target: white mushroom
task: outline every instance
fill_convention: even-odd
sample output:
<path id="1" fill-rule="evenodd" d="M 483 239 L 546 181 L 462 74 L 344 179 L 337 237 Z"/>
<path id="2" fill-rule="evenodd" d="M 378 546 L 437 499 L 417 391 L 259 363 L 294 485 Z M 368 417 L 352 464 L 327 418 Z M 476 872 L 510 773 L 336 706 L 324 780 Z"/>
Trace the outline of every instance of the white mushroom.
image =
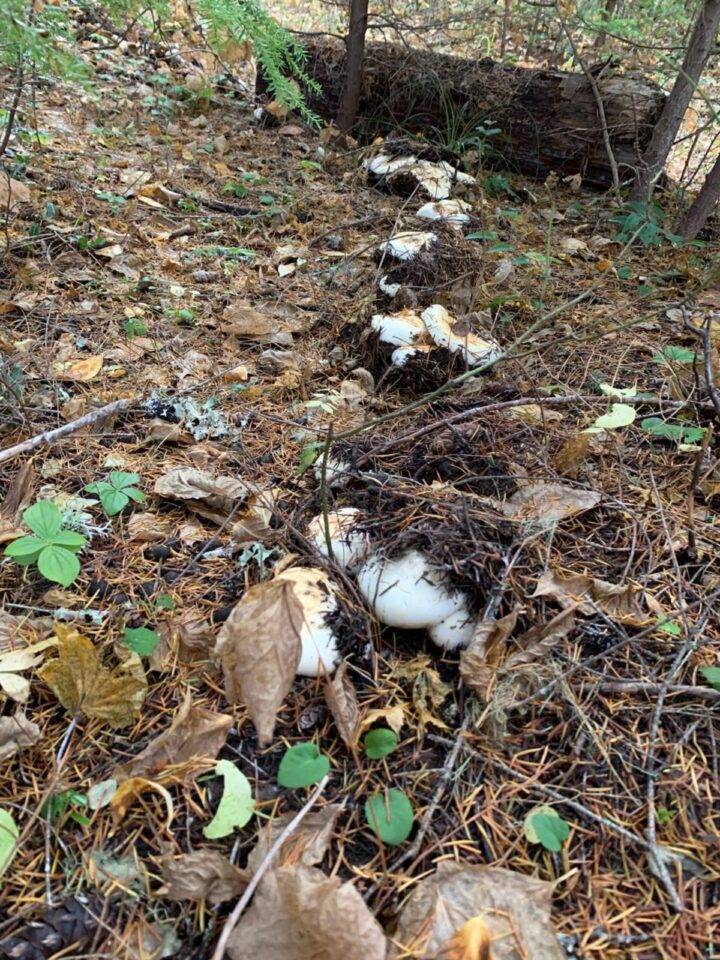
<path id="1" fill-rule="evenodd" d="M 500 354 L 500 347 L 495 341 L 483 338 L 471 333 L 464 336 L 455 334 L 452 329 L 454 319 L 445 308 L 438 304 L 434 304 L 422 312 L 421 317 L 431 338 L 440 347 L 444 347 L 454 353 L 460 352 L 464 355 L 468 366 L 472 367 L 494 358 Z"/>
<path id="2" fill-rule="evenodd" d="M 433 625 L 428 628 L 428 633 L 432 641 L 437 645 L 447 650 L 451 650 L 468 645 L 472 639 L 476 628 L 476 619 L 469 614 L 467 608 L 463 606 L 438 624 Z"/>
<path id="3" fill-rule="evenodd" d="M 381 251 L 401 261 L 409 261 L 415 258 L 421 252 L 437 241 L 436 233 L 423 231 L 402 232 L 379 244 Z"/>
<path id="4" fill-rule="evenodd" d="M 367 537 L 361 532 L 354 530 L 360 516 L 360 511 L 351 507 L 346 507 L 328 512 L 328 523 L 334 561 L 343 569 L 352 568 L 367 557 L 368 547 Z M 328 557 L 328 550 L 324 515 L 317 515 L 308 525 L 308 537 L 315 545 L 321 554 Z"/>
<path id="5" fill-rule="evenodd" d="M 415 313 L 407 308 L 395 314 L 376 314 L 371 319 L 371 329 L 377 333 L 381 342 L 394 346 L 402 347 L 412 345 L 417 338 L 426 335 L 427 331 L 424 321 Z"/>
<path id="6" fill-rule="evenodd" d="M 413 357 L 423 355 L 427 356 L 434 349 L 434 345 L 424 344 L 417 344 L 397 347 L 391 355 L 391 363 L 395 366 L 400 368 L 405 366 L 408 361 Z"/>
<path id="7" fill-rule="evenodd" d="M 461 199 L 444 199 L 438 201 L 425 203 L 417 212 L 417 217 L 430 220 L 442 220 L 454 225 L 460 225 L 468 222 L 470 217 L 467 211 L 471 209 L 470 205 Z"/>
<path id="8" fill-rule="evenodd" d="M 388 280 L 388 276 L 386 274 L 380 278 L 379 285 L 379 290 L 391 299 L 397 295 L 401 288 L 401 283 L 393 283 Z"/>
<path id="9" fill-rule="evenodd" d="M 372 557 L 362 566 L 357 575 L 358 586 L 361 593 L 381 622 L 391 626 L 408 629 L 421 629 L 435 625 L 465 608 L 465 597 L 450 587 L 445 578 L 419 551 L 411 550 L 394 559 L 387 559 L 377 555 Z"/>
<path id="10" fill-rule="evenodd" d="M 340 659 L 336 635 L 328 624 L 328 617 L 338 610 L 338 601 L 333 585 L 329 578 L 323 571 L 301 567 L 287 569 L 276 575 L 275 579 L 287 581 L 293 585 L 293 591 L 302 607 L 303 622 L 301 628 L 301 656 L 296 672 L 298 676 L 315 677 L 332 673 Z"/>

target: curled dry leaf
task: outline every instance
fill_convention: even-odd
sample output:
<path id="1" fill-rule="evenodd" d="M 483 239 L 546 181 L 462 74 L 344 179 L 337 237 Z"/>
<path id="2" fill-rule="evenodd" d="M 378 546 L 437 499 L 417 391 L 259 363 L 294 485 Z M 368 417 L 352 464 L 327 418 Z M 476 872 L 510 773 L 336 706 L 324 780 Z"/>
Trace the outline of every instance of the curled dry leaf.
<path id="1" fill-rule="evenodd" d="M 258 734 L 260 745 L 267 746 L 272 739 L 277 711 L 291 687 L 300 658 L 301 646 L 300 637 L 303 620 L 302 608 L 291 582 L 277 579 L 268 583 L 260 583 L 250 588 L 235 607 L 218 635 L 215 652 L 223 667 L 226 696 L 230 703 L 245 702 Z"/>
<path id="2" fill-rule="evenodd" d="M 56 628 L 59 656 L 45 664 L 37 673 L 46 682 L 60 702 L 74 716 L 83 715 L 91 719 L 101 720 L 116 728 L 128 726 L 137 716 L 147 691 L 147 683 L 140 676 L 143 666 L 131 658 L 123 665 L 113 670 L 106 668 L 100 661 L 94 644 L 87 638 L 58 624 Z"/>
<path id="3" fill-rule="evenodd" d="M 232 716 L 217 713 L 194 704 L 189 691 L 168 729 L 153 740 L 148 747 L 130 761 L 115 768 L 113 775 L 119 780 L 141 776 L 152 777 L 164 782 L 169 780 L 186 782 L 211 768 L 217 755 L 223 747 L 233 720 Z"/>
<path id="4" fill-rule="evenodd" d="M 273 860 L 273 865 L 281 866 L 299 864 L 311 866 L 321 862 L 329 846 L 338 816 L 343 808 L 343 804 L 328 804 L 307 814 L 296 830 L 285 841 Z M 248 858 L 247 873 L 254 874 L 269 852 L 272 845 L 296 814 L 289 812 L 275 818 L 258 832 L 256 843 Z"/>
<path id="5" fill-rule="evenodd" d="M 267 873 L 257 891 L 250 908 L 237 925 L 228 942 L 227 951 L 232 960 L 353 960 L 386 960 L 386 937 L 358 892 L 350 883 L 343 884 L 336 878 L 329 878 L 318 869 L 301 865 L 280 867 Z"/>
<path id="6" fill-rule="evenodd" d="M 642 607 L 642 593 L 634 584 L 619 585 L 581 574 L 561 574 L 556 571 L 546 571 L 539 580 L 533 597 L 549 597 L 559 603 L 563 608 L 574 607 L 582 613 L 588 615 L 593 615 L 599 606 L 608 616 L 622 619 L 629 619 L 634 623 L 645 623 L 648 618 Z"/>
<path id="7" fill-rule="evenodd" d="M 169 828 L 174 816 L 174 806 L 172 798 L 168 790 L 160 784 L 152 780 L 142 777 L 131 777 L 119 785 L 110 802 L 110 807 L 116 822 L 122 821 L 130 808 L 144 793 L 153 792 L 160 794 L 165 802 L 167 810 L 167 818 L 164 825 L 165 829 Z"/>
<path id="8" fill-rule="evenodd" d="M 343 661 L 339 666 L 334 677 L 325 684 L 325 700 L 331 712 L 339 733 L 346 746 L 351 747 L 357 742 L 360 724 L 360 715 L 356 692 L 348 673 L 347 663 Z"/>
<path id="9" fill-rule="evenodd" d="M 79 359 L 56 363 L 53 368 L 53 372 L 59 380 L 69 382 L 88 382 L 96 377 L 102 369 L 104 360 L 103 355 L 97 355 Z"/>
<path id="10" fill-rule="evenodd" d="M 154 486 L 154 492 L 162 497 L 187 501 L 189 506 L 200 515 L 219 522 L 226 520 L 231 514 L 253 491 L 247 484 L 230 476 L 215 476 L 203 470 L 189 467 L 173 469 L 158 479 Z"/>
<path id="11" fill-rule="evenodd" d="M 38 725 L 30 721 L 21 712 L 11 716 L 0 718 L 0 762 L 7 760 L 15 754 L 39 741 L 41 737 L 41 732 Z"/>
<path id="12" fill-rule="evenodd" d="M 166 855 L 162 861 L 162 875 L 167 886 L 162 895 L 172 900 L 201 900 L 205 899 L 214 904 L 221 903 L 241 895 L 246 887 L 250 873 L 235 866 L 218 851 L 206 847 L 176 858 Z"/>
<path id="13" fill-rule="evenodd" d="M 24 530 L 20 526 L 23 511 L 32 501 L 35 484 L 35 473 L 32 460 L 28 460 L 23 464 L 10 484 L 0 507 L 0 545 L 9 542 L 24 534 Z"/>
<path id="14" fill-rule="evenodd" d="M 508 642 L 515 628 L 520 609 L 517 605 L 509 614 L 498 620 L 478 621 L 471 643 L 460 655 L 460 672 L 463 682 L 471 688 L 483 702 L 489 702 L 496 682 L 498 669 L 507 655 Z"/>
<path id="15" fill-rule="evenodd" d="M 506 515 L 514 520 L 553 522 L 559 521 L 594 508 L 602 498 L 601 493 L 557 483 L 541 483 L 521 487 L 509 498 L 501 504 L 501 508 Z"/>
<path id="16" fill-rule="evenodd" d="M 436 873 L 424 879 L 414 888 L 399 917 L 391 958 L 411 956 L 424 960 L 452 957 L 461 931 L 465 931 L 464 939 L 470 931 L 465 925 L 480 917 L 487 926 L 491 939 L 493 960 L 518 960 L 526 957 L 535 960 L 561 960 L 565 957 L 550 922 L 552 884 L 505 869 L 480 866 L 470 866 L 444 861 L 439 864 Z"/>

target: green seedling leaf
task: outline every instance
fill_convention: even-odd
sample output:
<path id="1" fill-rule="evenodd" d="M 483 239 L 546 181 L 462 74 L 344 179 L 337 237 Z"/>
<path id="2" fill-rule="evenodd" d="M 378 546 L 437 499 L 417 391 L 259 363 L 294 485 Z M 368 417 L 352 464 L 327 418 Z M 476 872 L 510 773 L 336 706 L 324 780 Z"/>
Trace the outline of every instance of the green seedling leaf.
<path id="1" fill-rule="evenodd" d="M 681 626 L 671 620 L 660 618 L 660 622 L 658 624 L 658 629 L 667 634 L 674 636 L 680 636 L 682 632 Z"/>
<path id="2" fill-rule="evenodd" d="M 159 643 L 161 638 L 156 632 L 146 627 L 132 628 L 126 627 L 123 634 L 123 641 L 131 650 L 142 657 L 151 655 Z"/>
<path id="3" fill-rule="evenodd" d="M 141 481 L 138 473 L 119 471 L 111 471 L 109 481 L 101 481 L 92 483 L 85 486 L 85 490 L 98 496 L 108 516 L 114 516 L 121 512 L 131 500 L 138 502 L 146 501 L 146 495 L 134 485 Z"/>
<path id="4" fill-rule="evenodd" d="M 27 526 L 39 537 L 46 541 L 51 541 L 60 532 L 62 525 L 61 513 L 55 504 L 50 501 L 40 501 L 23 511 L 23 519 Z"/>
<path id="5" fill-rule="evenodd" d="M 547 805 L 540 805 L 530 811 L 524 821 L 523 831 L 528 841 L 534 844 L 542 844 L 544 848 L 552 852 L 557 852 L 561 849 L 563 842 L 570 836 L 570 828 L 568 823 L 560 817 L 554 809 Z"/>
<path id="6" fill-rule="evenodd" d="M 659 354 L 653 355 L 652 362 L 671 362 L 687 364 L 692 363 L 696 356 L 696 352 L 684 347 L 672 345 L 666 345 Z"/>
<path id="7" fill-rule="evenodd" d="M 378 728 L 369 731 L 364 738 L 364 745 L 369 759 L 381 759 L 391 753 L 396 749 L 398 742 L 398 737 L 392 730 L 385 728 Z"/>
<path id="8" fill-rule="evenodd" d="M 599 386 L 601 392 L 605 395 L 621 399 L 633 398 L 637 396 L 637 387 L 617 388 L 607 383 L 603 382 Z"/>
<path id="9" fill-rule="evenodd" d="M 40 553 L 37 559 L 37 566 L 39 571 L 46 579 L 64 586 L 70 586 L 80 573 L 80 562 L 74 553 L 64 547 L 48 544 Z"/>
<path id="10" fill-rule="evenodd" d="M 278 782 L 284 788 L 299 788 L 309 786 L 319 781 L 329 772 L 330 766 L 329 759 L 321 753 L 317 745 L 310 742 L 294 745 L 286 751 L 280 763 L 277 776 Z"/>
<path id="11" fill-rule="evenodd" d="M 19 830 L 11 814 L 6 810 L 0 808 L 0 877 L 4 874 L 12 861 L 17 850 L 19 835 Z"/>
<path id="12" fill-rule="evenodd" d="M 636 412 L 635 408 L 627 404 L 619 403 L 613 403 L 609 412 L 597 418 L 592 426 L 585 431 L 588 433 L 598 433 L 607 430 L 615 430 L 629 425 L 636 419 Z"/>
<path id="13" fill-rule="evenodd" d="M 365 805 L 365 817 L 368 824 L 373 831 L 386 845 L 399 845 L 407 840 L 412 830 L 414 821 L 414 814 L 411 802 L 407 796 L 401 789 L 391 788 L 385 793 L 378 794 L 368 799 Z"/>
<path id="14" fill-rule="evenodd" d="M 208 839 L 219 839 L 232 834 L 235 828 L 240 828 L 247 824 L 255 812 L 255 803 L 252 797 L 251 786 L 245 775 L 231 762 L 226 760 L 219 760 L 214 770 L 216 774 L 224 777 L 224 789 L 222 798 L 213 819 L 203 830 L 204 836 Z"/>
<path id="15" fill-rule="evenodd" d="M 176 609 L 176 604 L 172 597 L 166 593 L 162 593 L 157 599 L 155 604 L 157 608 L 166 609 L 173 611 Z"/>
<path id="16" fill-rule="evenodd" d="M 708 683 L 715 689 L 720 691 L 720 667 L 704 667 L 700 671 Z"/>

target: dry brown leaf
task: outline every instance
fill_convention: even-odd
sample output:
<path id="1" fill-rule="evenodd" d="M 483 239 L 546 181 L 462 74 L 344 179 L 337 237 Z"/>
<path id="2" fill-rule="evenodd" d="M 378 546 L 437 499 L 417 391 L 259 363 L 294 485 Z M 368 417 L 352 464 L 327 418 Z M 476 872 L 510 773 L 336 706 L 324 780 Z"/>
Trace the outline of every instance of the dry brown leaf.
<path id="1" fill-rule="evenodd" d="M 115 768 L 113 775 L 119 780 L 141 776 L 151 777 L 161 781 L 168 779 L 190 779 L 201 772 L 204 764 L 193 764 L 191 776 L 178 777 L 177 767 L 191 761 L 201 759 L 207 761 L 204 769 L 209 769 L 223 746 L 234 718 L 195 705 L 188 691 L 169 728 L 154 739 L 147 748 L 128 762 Z M 164 777 L 162 772 L 166 770 L 169 776 Z"/>
<path id="2" fill-rule="evenodd" d="M 223 322 L 222 331 L 239 337 L 264 340 L 272 339 L 279 329 L 278 319 L 259 312 L 250 304 L 246 302 L 241 302 L 228 306 L 224 311 L 222 316 Z"/>
<path id="3" fill-rule="evenodd" d="M 4 498 L 0 507 L 0 518 L 13 523 L 20 522 L 22 510 L 32 502 L 35 482 L 35 473 L 32 460 L 28 460 L 22 466 L 15 477 L 7 488 Z"/>
<path id="4" fill-rule="evenodd" d="M 28 646 L 23 645 L 0 655 L 0 688 L 7 696 L 20 703 L 26 702 L 30 694 L 30 681 L 21 675 L 24 671 L 29 670 L 37 666 L 42 662 L 44 653 L 48 647 L 55 645 L 55 640 L 47 639 Z"/>
<path id="5" fill-rule="evenodd" d="M 168 829 L 174 816 L 174 806 L 171 795 L 165 787 L 158 783 L 143 777 L 133 777 L 121 783 L 110 801 L 110 808 L 116 822 L 122 822 L 130 807 L 134 805 L 140 797 L 149 792 L 159 793 L 165 801 L 168 813 L 165 825 Z"/>
<path id="6" fill-rule="evenodd" d="M 96 377 L 100 372 L 103 366 L 104 359 L 102 355 L 98 355 L 66 362 L 61 362 L 54 365 L 53 370 L 58 379 L 62 381 L 73 382 L 88 382 Z"/>
<path id="7" fill-rule="evenodd" d="M 492 960 L 492 934 L 483 916 L 476 916 L 467 921 L 441 951 L 437 956 L 438 960 Z"/>
<path id="8" fill-rule="evenodd" d="M 557 483 L 541 483 L 522 487 L 502 504 L 502 509 L 505 514 L 513 519 L 525 521 L 536 520 L 547 522 L 559 521 L 591 509 L 598 505 L 603 496 L 597 491 L 581 489 Z"/>
<path id="9" fill-rule="evenodd" d="M 30 189 L 24 184 L 10 177 L 5 172 L 0 172 L 0 215 L 16 210 L 19 205 L 30 201 Z"/>
<path id="10" fill-rule="evenodd" d="M 439 957 L 446 958 L 453 942 L 468 922 L 479 917 L 488 925 L 492 944 L 492 960 L 561 960 L 565 957 L 550 922 L 553 884 L 505 869 L 481 866 L 468 866 L 443 860 L 438 866 L 436 873 L 420 881 L 413 890 L 400 915 L 394 936 L 392 958 L 412 956 L 421 960 L 434 960 Z"/>
<path id="11" fill-rule="evenodd" d="M 169 519 L 150 512 L 136 512 L 127 520 L 125 539 L 130 542 L 137 542 L 150 543 L 162 541 L 168 536 L 170 529 Z"/>
<path id="12" fill-rule="evenodd" d="M 569 438 L 563 445 L 553 458 L 553 465 L 559 473 L 571 479 L 576 479 L 579 471 L 580 466 L 587 455 L 592 434 L 583 432 Z"/>
<path id="13" fill-rule="evenodd" d="M 342 884 L 337 878 L 329 878 L 316 868 L 298 865 L 277 868 L 266 875 L 256 893 L 251 906 L 235 928 L 228 943 L 227 951 L 232 960 L 366 960 L 386 960 L 386 940 L 382 930 L 356 889 L 349 883 Z"/>
<path id="14" fill-rule="evenodd" d="M 47 638 L 53 631 L 55 623 L 52 617 L 31 617 L 24 615 L 13 615 L 4 610 L 0 609 L 0 656 L 15 650 L 25 648 Z"/>
<path id="15" fill-rule="evenodd" d="M 41 732 L 38 725 L 30 721 L 21 712 L 14 715 L 0 718 L 0 762 L 7 760 L 16 753 L 32 745 L 41 739 Z"/>
<path id="16" fill-rule="evenodd" d="M 247 886 L 248 872 L 236 867 L 219 852 L 209 848 L 202 848 L 176 858 L 165 856 L 162 861 L 162 875 L 167 886 L 162 895 L 172 900 L 200 900 L 205 899 L 214 904 L 221 903 L 239 896 Z"/>
<path id="17" fill-rule="evenodd" d="M 259 541 L 265 544 L 276 541 L 282 531 L 271 527 L 275 497 L 273 491 L 269 490 L 251 498 L 247 510 L 232 527 L 230 532 L 234 544 L 240 545 Z"/>
<path id="18" fill-rule="evenodd" d="M 360 726 L 360 713 L 355 688 L 349 676 L 347 663 L 343 661 L 338 667 L 334 677 L 325 684 L 325 699 L 341 737 L 346 746 L 351 747 L 356 743 Z"/>
<path id="19" fill-rule="evenodd" d="M 636 623 L 643 623 L 648 619 L 642 608 L 642 593 L 634 584 L 618 585 L 596 578 L 581 574 L 562 575 L 556 571 L 547 571 L 540 577 L 533 597 L 547 596 L 556 601 L 564 608 L 573 606 L 585 615 L 595 614 L 598 606 L 609 616 L 619 618 L 629 618 Z"/>
<path id="20" fill-rule="evenodd" d="M 460 654 L 460 674 L 464 683 L 470 687 L 483 702 L 489 702 L 496 683 L 498 670 L 507 655 L 508 642 L 515 628 L 520 609 L 517 605 L 509 614 L 498 620 L 478 621 L 471 643 Z"/>
<path id="21" fill-rule="evenodd" d="M 252 586 L 235 607 L 218 635 L 215 652 L 223 667 L 227 700 L 231 703 L 244 702 L 257 729 L 260 745 L 265 746 L 271 742 L 275 724 L 276 714 L 291 687 L 300 658 L 301 646 L 300 637 L 303 620 L 303 609 L 290 582 L 281 579 Z"/>
<path id="22" fill-rule="evenodd" d="M 321 862 L 330 844 L 338 816 L 343 808 L 343 804 L 329 804 L 306 815 L 296 831 L 287 838 L 273 860 L 273 866 L 277 865 L 284 866 L 300 864 L 311 866 Z M 251 875 L 255 873 L 269 852 L 272 845 L 295 815 L 292 811 L 275 818 L 258 832 L 256 843 L 248 858 L 247 870 Z"/>
<path id="23" fill-rule="evenodd" d="M 360 733 L 372 726 L 379 721 L 384 721 L 390 729 L 399 735 L 406 720 L 407 704 L 397 704 L 392 706 L 370 710 L 361 721 L 360 729 Z"/>
<path id="24" fill-rule="evenodd" d="M 136 663 L 129 660 L 122 666 L 114 670 L 109 670 L 101 664 L 96 648 L 89 639 L 71 630 L 56 625 L 59 657 L 45 664 L 37 673 L 48 684 L 62 705 L 74 716 L 83 715 L 91 719 L 103 720 L 113 727 L 123 727 L 129 725 L 136 717 L 147 690 L 147 683 L 139 676 Z"/>
<path id="25" fill-rule="evenodd" d="M 523 667 L 543 660 L 554 647 L 574 628 L 575 622 L 574 614 L 577 607 L 573 606 L 566 609 L 544 624 L 537 624 L 516 639 L 516 643 L 522 648 L 508 657 L 502 665 L 499 675 L 504 675 L 515 669 Z"/>
<path id="26" fill-rule="evenodd" d="M 163 497 L 187 501 L 191 509 L 203 516 L 221 523 L 226 520 L 253 491 L 247 484 L 230 476 L 215 476 L 203 470 L 189 467 L 173 469 L 158 479 L 154 486 L 154 492 Z"/>

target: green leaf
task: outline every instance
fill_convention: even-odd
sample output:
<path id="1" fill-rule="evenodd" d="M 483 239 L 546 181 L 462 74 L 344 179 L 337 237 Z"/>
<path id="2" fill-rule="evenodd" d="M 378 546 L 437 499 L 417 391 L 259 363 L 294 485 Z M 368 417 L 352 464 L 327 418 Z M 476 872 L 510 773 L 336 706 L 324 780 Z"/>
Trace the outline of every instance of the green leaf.
<path id="1" fill-rule="evenodd" d="M 52 538 L 52 544 L 56 546 L 60 546 L 72 552 L 77 552 L 86 544 L 87 540 L 83 535 L 74 531 L 66 530 L 62 530 Z"/>
<path id="2" fill-rule="evenodd" d="M 120 471 L 110 471 L 110 482 L 115 489 L 121 489 L 125 487 L 134 485 L 140 482 L 140 477 L 137 473 Z"/>
<path id="3" fill-rule="evenodd" d="M 278 770 L 277 778 L 280 785 L 287 788 L 299 788 L 309 786 L 319 781 L 329 772 L 330 766 L 329 759 L 321 753 L 316 743 L 307 742 L 298 744 L 288 749 L 281 760 Z"/>
<path id="4" fill-rule="evenodd" d="M 703 667 L 700 671 L 709 684 L 717 690 L 720 690 L 720 667 Z"/>
<path id="5" fill-rule="evenodd" d="M 549 851 L 558 852 L 561 848 L 563 842 L 570 836 L 570 828 L 568 823 L 558 815 L 554 808 L 547 805 L 541 805 L 532 809 L 525 818 L 523 830 L 526 837 L 530 843 L 541 844 Z"/>
<path id="6" fill-rule="evenodd" d="M 123 635 L 123 641 L 130 649 L 142 657 L 151 655 L 161 640 L 160 636 L 154 631 L 146 627 L 132 628 L 125 627 Z"/>
<path id="7" fill-rule="evenodd" d="M 36 561 L 40 553 L 47 545 L 46 541 L 37 537 L 29 535 L 20 538 L 7 545 L 4 551 L 4 555 L 15 559 L 17 563 L 24 566 L 28 566 Z"/>
<path id="8" fill-rule="evenodd" d="M 599 386 L 601 392 L 605 395 L 614 397 L 618 399 L 627 399 L 637 397 L 637 387 L 619 388 L 614 387 L 608 383 L 602 382 Z"/>
<path id="9" fill-rule="evenodd" d="M 60 531 L 62 524 L 61 513 L 55 504 L 50 501 L 40 501 L 24 511 L 23 520 L 32 531 L 44 540 L 49 541 Z"/>
<path id="10" fill-rule="evenodd" d="M 299 460 L 297 471 L 298 475 L 302 475 L 316 460 L 318 456 L 318 448 L 316 444 L 310 444 L 302 449 Z"/>
<path id="11" fill-rule="evenodd" d="M 641 428 L 652 435 L 666 439 L 678 441 L 682 440 L 685 427 L 681 425 L 664 422 L 660 417 L 648 417 L 641 420 Z"/>
<path id="12" fill-rule="evenodd" d="M 250 820 L 254 813 L 255 807 L 250 784 L 246 777 L 232 762 L 225 760 L 219 760 L 214 770 L 216 774 L 224 777 L 224 789 L 222 799 L 212 820 L 203 830 L 204 836 L 208 839 L 218 839 L 230 835 L 235 828 L 243 827 Z"/>
<path id="13" fill-rule="evenodd" d="M 85 485 L 84 489 L 88 492 L 93 493 L 99 496 L 113 490 L 114 488 L 108 481 L 98 481 Z"/>
<path id="14" fill-rule="evenodd" d="M 617 269 L 617 274 L 618 278 L 623 280 L 630 279 L 633 275 L 633 271 L 631 267 L 627 266 L 622 266 Z"/>
<path id="15" fill-rule="evenodd" d="M 155 606 L 158 608 L 167 609 L 173 611 L 177 608 L 174 600 L 169 594 L 163 593 L 156 599 Z"/>
<path id="16" fill-rule="evenodd" d="M 672 362 L 689 364 L 693 362 L 697 352 L 684 347 L 672 345 L 666 345 L 662 350 L 660 354 L 657 354 L 652 358 L 654 362 Z"/>
<path id="17" fill-rule="evenodd" d="M 19 830 L 11 814 L 6 810 L 0 808 L 0 877 L 4 874 L 12 861 L 17 850 L 19 835 Z"/>
<path id="18" fill-rule="evenodd" d="M 660 618 L 660 621 L 658 625 L 658 629 L 663 632 L 672 636 L 681 636 L 682 632 L 681 626 L 671 620 Z"/>
<path id="19" fill-rule="evenodd" d="M 132 500 L 136 502 L 145 502 L 147 498 L 143 492 L 137 488 L 132 486 L 123 488 L 124 494 Z"/>
<path id="20" fill-rule="evenodd" d="M 80 571 L 80 563 L 74 553 L 64 547 L 48 544 L 39 554 L 37 564 L 39 572 L 47 579 L 68 587 L 77 577 Z"/>
<path id="21" fill-rule="evenodd" d="M 411 802 L 407 796 L 401 789 L 391 788 L 385 793 L 378 794 L 368 799 L 365 805 L 365 817 L 368 824 L 375 834 L 385 843 L 389 845 L 398 845 L 407 840 L 412 830 L 414 819 L 414 814 Z"/>
<path id="22" fill-rule="evenodd" d="M 129 502 L 129 498 L 123 490 L 112 489 L 111 490 L 100 493 L 100 499 L 103 507 L 108 516 L 114 516 L 121 512 Z"/>
<path id="23" fill-rule="evenodd" d="M 594 433 L 606 430 L 615 430 L 626 426 L 632 423 L 636 417 L 636 412 L 635 408 L 627 404 L 619 403 L 613 403 L 609 412 L 597 418 L 593 424 L 586 432 L 590 432 Z"/>
<path id="24" fill-rule="evenodd" d="M 380 759 L 390 754 L 396 749 L 398 742 L 398 738 L 394 731 L 387 728 L 378 728 L 369 731 L 364 738 L 364 744 L 368 758 L 373 759 Z"/>
<path id="25" fill-rule="evenodd" d="M 495 231 L 475 231 L 465 236 L 465 240 L 471 240 L 492 241 L 498 239 L 498 233 Z"/>

